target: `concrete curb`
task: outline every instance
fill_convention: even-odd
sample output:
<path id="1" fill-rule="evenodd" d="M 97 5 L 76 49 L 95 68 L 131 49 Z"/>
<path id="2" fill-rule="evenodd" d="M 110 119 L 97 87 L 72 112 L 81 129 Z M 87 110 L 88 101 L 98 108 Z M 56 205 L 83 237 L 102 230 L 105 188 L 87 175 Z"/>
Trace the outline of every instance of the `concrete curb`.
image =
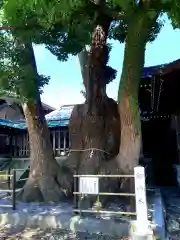
<path id="1" fill-rule="evenodd" d="M 130 236 L 132 240 L 153 240 L 154 238 L 152 226 L 152 225 L 149 221 L 149 227 L 146 232 L 146 233 L 144 232 L 143 236 L 142 233 L 139 233 L 136 231 L 137 227 L 137 222 L 135 221 L 131 221 L 130 225 L 129 236 Z M 143 226 L 142 227 L 143 229 Z"/>
<path id="2" fill-rule="evenodd" d="M 153 219 L 153 223 L 154 223 L 156 227 L 155 228 L 155 235 L 161 240 L 165 240 L 166 238 L 165 219 L 165 207 L 163 202 L 162 197 L 160 190 L 156 190 L 154 201 L 154 206 Z"/>
<path id="3" fill-rule="evenodd" d="M 108 235 L 114 237 L 121 237 L 128 236 L 129 232 L 129 223 L 120 221 L 112 221 L 112 219 L 104 219 L 86 218 L 82 218 L 79 216 L 72 216 L 72 214 L 68 214 L 66 213 L 58 215 L 49 215 L 51 214 L 44 215 L 30 214 L 23 212 L 11 212 L 5 213 L 0 214 L 0 226 L 2 227 L 7 225 L 11 227 L 21 227 L 38 228 L 45 229 L 49 228 L 56 229 L 70 230 L 73 232 L 87 232 L 90 234 L 94 234 L 103 233 L 104 235 Z"/>

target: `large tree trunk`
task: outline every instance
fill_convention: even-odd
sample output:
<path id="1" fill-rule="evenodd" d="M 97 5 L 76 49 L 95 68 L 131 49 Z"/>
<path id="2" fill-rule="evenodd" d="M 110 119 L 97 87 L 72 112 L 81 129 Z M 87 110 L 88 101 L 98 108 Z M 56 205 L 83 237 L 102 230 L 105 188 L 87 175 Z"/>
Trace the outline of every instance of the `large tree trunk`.
<path id="1" fill-rule="evenodd" d="M 86 85 L 88 81 L 87 79 L 88 77 L 88 63 L 89 53 L 90 49 L 86 49 L 88 48 L 86 46 L 78 55 L 80 65 L 81 71 L 83 82 L 85 89 L 87 89 L 87 86 Z M 84 96 L 85 98 L 87 97 L 85 96 Z"/>
<path id="2" fill-rule="evenodd" d="M 149 20 L 146 14 L 136 12 L 132 18 L 128 25 L 127 39 L 126 40 L 123 66 L 118 95 L 118 105 L 120 117 L 121 125 L 121 136 L 119 152 L 117 159 L 118 165 L 121 170 L 124 174 L 132 174 L 134 170 L 134 167 L 138 165 L 139 161 L 139 157 L 141 148 L 141 125 L 139 113 L 138 97 L 139 85 L 142 74 L 144 64 L 145 48 L 149 32 L 151 31 L 152 24 L 156 22 L 152 20 Z M 125 181 L 124 188 L 134 192 L 134 191 L 134 179 Z"/>
<path id="3" fill-rule="evenodd" d="M 31 159 L 30 164 L 30 172 L 28 180 L 25 185 L 22 193 L 21 194 L 21 199 L 24 201 L 36 201 L 57 202 L 61 200 L 66 194 L 63 190 L 63 175 L 57 162 L 54 157 L 52 146 L 50 140 L 50 136 L 46 121 L 44 116 L 42 104 L 39 100 L 36 104 L 27 103 L 23 104 L 23 108 L 26 120 L 28 126 L 30 149 L 31 153 L 30 154 Z M 71 181 L 69 178 L 69 184 Z"/>
<path id="4" fill-rule="evenodd" d="M 117 171 L 116 161 L 110 161 L 117 155 L 119 147 L 120 126 L 117 104 L 115 101 L 107 97 L 106 92 L 106 85 L 104 73 L 108 51 L 107 50 L 106 41 L 111 20 L 104 16 L 99 16 L 97 25 L 93 32 L 90 52 L 89 52 L 87 64 L 81 62 L 82 71 L 83 79 L 86 91 L 86 103 L 75 107 L 71 116 L 69 127 L 70 131 L 71 151 L 68 161 L 71 166 L 73 166 L 73 170 L 81 174 L 114 173 Z M 112 188 L 116 185 L 110 184 Z"/>
<path id="5" fill-rule="evenodd" d="M 23 109 L 28 128 L 30 149 L 30 172 L 29 177 L 23 189 L 19 194 L 18 198 L 23 201 L 36 201 L 57 202 L 61 200 L 70 191 L 71 193 L 72 179 L 72 173 L 66 179 L 63 174 L 69 175 L 63 172 L 63 173 L 54 157 L 52 145 L 50 139 L 50 135 L 45 117 L 44 112 L 40 98 L 40 94 L 38 89 L 34 90 L 35 94 L 35 99 L 28 100 L 26 103 L 22 104 Z M 35 79 L 37 78 L 37 72 L 33 49 L 32 50 L 32 46 L 28 45 L 26 53 L 27 57 L 26 61 L 31 64 L 34 75 L 36 76 Z M 37 84 L 33 84 L 37 89 Z"/>

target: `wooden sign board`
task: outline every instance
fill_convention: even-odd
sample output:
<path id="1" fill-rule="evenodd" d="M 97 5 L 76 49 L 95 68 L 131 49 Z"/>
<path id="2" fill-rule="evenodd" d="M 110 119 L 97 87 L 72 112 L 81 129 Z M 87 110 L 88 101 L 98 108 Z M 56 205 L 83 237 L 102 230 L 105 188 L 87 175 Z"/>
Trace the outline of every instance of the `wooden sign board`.
<path id="1" fill-rule="evenodd" d="M 98 195 L 99 193 L 99 178 L 97 177 L 80 177 L 79 180 L 79 190 L 80 194 L 85 194 L 85 195 L 89 194 Z"/>

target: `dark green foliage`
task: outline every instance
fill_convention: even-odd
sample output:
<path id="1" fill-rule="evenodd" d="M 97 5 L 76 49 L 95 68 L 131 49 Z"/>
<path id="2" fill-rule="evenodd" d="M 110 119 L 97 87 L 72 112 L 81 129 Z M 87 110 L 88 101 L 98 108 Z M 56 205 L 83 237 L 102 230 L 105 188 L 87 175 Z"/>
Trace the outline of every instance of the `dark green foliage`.
<path id="1" fill-rule="evenodd" d="M 35 74 L 34 68 L 32 63 L 27 56 L 28 52 L 27 45 L 18 38 L 13 37 L 10 32 L 0 31 L 0 52 L 1 56 L 0 61 L 0 91 L 1 95 L 8 95 L 13 97 L 18 98 L 23 102 L 33 100 L 36 98 L 37 91 L 41 92 L 45 84 L 48 84 L 50 78 L 43 75 Z"/>
<path id="2" fill-rule="evenodd" d="M 179 26 L 180 21 L 179 14 L 178 0 L 143 0 L 136 1 L 134 0 L 109 0 L 99 9 L 93 1 L 85 0 L 25 0 L 6 0 L 4 6 L 5 16 L 8 21 L 8 25 L 16 27 L 16 36 L 22 36 L 24 41 L 28 40 L 38 44 L 45 44 L 46 48 L 61 61 L 64 61 L 68 59 L 69 54 L 75 55 L 83 49 L 85 45 L 90 44 L 91 40 L 91 35 L 96 24 L 96 15 L 97 11 L 103 12 L 106 16 L 111 17 L 112 21 L 109 33 L 109 38 L 117 40 L 122 44 L 126 39 L 128 25 L 129 21 L 133 18 L 133 14 L 137 11 L 141 11 L 148 15 L 152 19 L 155 15 L 159 16 L 166 11 L 171 18 L 175 27 Z M 158 17 L 157 20 L 151 31 L 147 41 L 153 41 L 159 33 L 163 24 Z M 116 75 L 116 71 L 107 65 L 104 70 L 105 82 L 108 83 L 114 79 Z M 107 47 L 107 57 L 106 66 L 108 61 L 110 49 Z M 44 84 L 40 84 L 42 88 Z M 45 81 L 47 84 L 47 79 Z"/>
<path id="3" fill-rule="evenodd" d="M 18 26 L 19 31 L 21 36 L 23 31 L 24 37 L 31 37 L 33 42 L 38 43 L 36 44 L 44 43 L 49 50 L 60 60 L 66 60 L 69 54 L 75 55 L 81 51 L 86 44 L 90 44 L 91 40 L 91 35 L 96 24 L 96 14 L 99 10 L 95 4 L 93 4 L 93 1 L 83 0 L 50 0 L 52 1 L 41 0 L 37 1 L 33 0 L 26 0 L 26 3 L 22 0 L 6 0 L 5 11 L 6 17 L 10 25 Z M 113 4 L 113 1 L 107 1 L 106 11 L 109 13 L 113 13 L 121 8 Z"/>
<path id="4" fill-rule="evenodd" d="M 112 21 L 109 37 L 124 43 L 126 37 L 128 20 L 132 18 L 133 12 L 141 8 L 144 13 L 149 15 L 149 17 L 154 14 L 167 12 L 172 19 L 174 26 L 178 26 L 180 15 L 179 0 L 132 0 L 107 0 L 106 5 L 99 9 L 97 7 L 92 1 L 86 0 L 53 0 L 49 1 L 45 0 L 15 0 L 7 0 L 5 6 L 5 12 L 10 25 L 19 26 L 25 36 L 31 36 L 36 43 L 44 43 L 49 50 L 61 60 L 66 60 L 69 54 L 76 55 L 86 44 L 90 44 L 91 34 L 96 23 L 96 12 L 100 10 L 105 12 L 107 14 L 111 15 Z M 162 24 L 158 20 L 156 26 L 153 27 L 151 36 L 149 37 L 149 41 L 153 40 L 158 33 Z"/>
<path id="5" fill-rule="evenodd" d="M 108 84 L 113 81 L 116 77 L 117 71 L 111 67 L 106 64 L 108 64 L 110 52 L 112 48 L 111 44 L 107 44 L 106 47 L 105 56 L 104 69 L 103 74 L 104 72 L 104 76 L 103 78 L 105 82 L 105 84 Z"/>
<path id="6" fill-rule="evenodd" d="M 34 1 L 26 0 L 26 4 L 24 6 L 24 1 L 20 0 L 15 1 L 11 0 L 8 0 L 5 6 L 5 10 L 6 16 L 9 22 L 18 27 L 15 34 L 23 35 L 24 39 L 29 38 L 36 44 L 45 44 L 46 48 L 53 54 L 61 61 L 64 61 L 68 59 L 69 54 L 76 55 L 83 49 L 86 44 L 90 44 L 91 40 L 91 35 L 95 26 L 96 22 L 96 6 L 90 1 L 82 0 L 78 1 L 64 0 L 56 1 L 58 0 L 48 1 Z M 104 75 L 105 82 L 108 83 L 114 79 L 116 75 L 116 71 L 110 67 L 105 68 Z M 107 64 L 109 57 L 110 48 L 107 46 L 107 59 L 106 64 Z M 24 9 L 21 11 L 22 7 Z"/>
<path id="7" fill-rule="evenodd" d="M 168 16 L 172 22 L 173 27 L 176 28 L 180 28 L 180 1 L 178 0 L 173 0 L 169 1 L 168 0 L 164 1 L 166 2 L 166 9 L 165 9 L 168 15 Z"/>
<path id="8" fill-rule="evenodd" d="M 112 39 L 117 40 L 121 43 L 125 43 L 124 42 L 126 38 L 127 30 L 127 24 L 126 24 L 122 21 L 113 21 L 110 28 L 109 38 Z"/>
<path id="9" fill-rule="evenodd" d="M 67 60 L 69 54 L 75 55 L 83 49 L 85 44 L 89 44 L 91 37 L 91 33 L 94 27 L 94 23 L 95 13 L 89 1 L 73 1 L 67 0 L 55 1 L 34 1 L 34 5 L 32 0 L 26 0 L 26 4 L 21 0 L 13 1 L 15 0 L 8 0 L 5 6 L 5 12 L 8 19 L 10 25 L 18 26 L 19 30 L 19 34 L 25 37 L 31 37 L 33 42 L 39 44 L 45 43 L 47 49 L 51 51 L 60 61 Z"/>
<path id="10" fill-rule="evenodd" d="M 163 26 L 163 22 L 160 18 L 160 16 L 155 23 L 153 27 L 152 25 L 152 29 L 149 35 L 148 41 L 151 42 L 153 42 L 156 38 L 160 32 L 160 31 Z"/>

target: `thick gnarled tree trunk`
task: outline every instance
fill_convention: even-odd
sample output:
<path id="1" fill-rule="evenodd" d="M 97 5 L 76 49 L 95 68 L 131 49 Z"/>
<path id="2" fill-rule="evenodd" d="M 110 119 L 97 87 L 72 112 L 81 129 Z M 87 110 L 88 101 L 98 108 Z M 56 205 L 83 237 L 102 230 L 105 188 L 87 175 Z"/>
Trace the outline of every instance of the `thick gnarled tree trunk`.
<path id="1" fill-rule="evenodd" d="M 118 154 L 119 145 L 120 127 L 117 103 L 113 100 L 107 97 L 106 92 L 105 70 L 108 51 L 107 50 L 106 41 L 111 20 L 102 15 L 98 17 L 97 24 L 92 35 L 92 41 L 90 51 L 87 55 L 88 59 L 85 58 L 81 63 L 83 80 L 86 91 L 86 102 L 83 104 L 75 107 L 72 113 L 69 126 L 70 131 L 71 151 L 69 158 L 66 162 L 73 166 L 73 170 L 81 174 L 115 173 L 118 169 L 115 161 L 111 160 Z M 110 186 L 114 189 L 115 185 L 111 183 Z M 105 187 L 105 184 L 100 186 Z M 81 59 L 83 59 L 83 55 Z"/>
<path id="2" fill-rule="evenodd" d="M 141 77 L 142 69 L 144 64 L 145 44 L 144 38 L 141 33 L 137 32 L 137 28 L 135 29 L 129 27 L 128 32 L 125 48 L 125 53 L 124 58 L 123 69 L 121 77 L 120 84 L 118 99 L 119 104 L 118 105 L 120 115 L 121 123 L 121 142 L 119 150 L 118 162 L 120 167 L 123 171 L 128 173 L 133 172 L 134 167 L 138 165 L 141 142 L 141 126 L 139 114 L 138 95 L 139 85 Z"/>
<path id="3" fill-rule="evenodd" d="M 57 202 L 61 200 L 66 194 L 63 190 L 63 177 L 58 164 L 54 157 L 52 146 L 50 140 L 50 136 L 47 124 L 44 116 L 42 104 L 39 100 L 36 104 L 32 104 L 28 103 L 23 104 L 23 108 L 26 120 L 28 127 L 29 136 L 30 152 L 30 172 L 29 177 L 25 185 L 21 194 L 21 199 L 25 201 L 36 201 Z M 69 181 L 70 184 L 70 178 Z"/>
<path id="4" fill-rule="evenodd" d="M 45 117 L 44 112 L 41 101 L 38 87 L 37 76 L 37 72 L 35 59 L 33 49 L 31 44 L 25 44 L 24 50 L 24 54 L 26 54 L 26 64 L 28 63 L 31 67 L 32 72 L 29 74 L 33 74 L 31 81 L 35 81 L 29 84 L 33 88 L 28 90 L 26 95 L 32 97 L 22 104 L 23 109 L 28 129 L 29 136 L 30 154 L 30 170 L 29 177 L 23 189 L 19 194 L 18 199 L 24 201 L 39 201 L 54 202 L 58 202 L 66 195 L 71 192 L 72 180 L 72 174 L 68 175 L 67 172 L 62 172 L 62 170 L 59 166 L 54 156 L 52 145 L 50 139 L 50 135 Z M 28 93 L 32 93 L 35 95 L 32 96 Z"/>
<path id="5" fill-rule="evenodd" d="M 84 86 L 87 91 L 87 86 L 86 86 L 88 82 L 87 77 L 88 79 L 88 61 L 90 50 L 89 48 L 88 50 L 88 46 L 85 46 L 85 47 L 78 55 L 80 65 L 82 77 Z M 85 98 L 87 97 L 85 96 L 84 96 Z"/>
<path id="6" fill-rule="evenodd" d="M 145 48 L 148 37 L 148 35 L 155 20 L 151 19 L 150 21 L 146 15 L 136 12 L 134 15 L 128 25 L 127 40 L 126 38 L 123 68 L 120 83 L 118 97 L 118 105 L 120 117 L 121 125 L 121 137 L 120 142 L 119 153 L 117 157 L 117 162 L 119 167 L 124 174 L 133 174 L 134 168 L 136 166 L 139 164 L 139 159 L 141 147 L 141 124 L 140 120 L 138 99 L 139 85 L 142 74 L 144 64 Z M 134 193 L 134 179 L 124 181 L 124 188 Z"/>

